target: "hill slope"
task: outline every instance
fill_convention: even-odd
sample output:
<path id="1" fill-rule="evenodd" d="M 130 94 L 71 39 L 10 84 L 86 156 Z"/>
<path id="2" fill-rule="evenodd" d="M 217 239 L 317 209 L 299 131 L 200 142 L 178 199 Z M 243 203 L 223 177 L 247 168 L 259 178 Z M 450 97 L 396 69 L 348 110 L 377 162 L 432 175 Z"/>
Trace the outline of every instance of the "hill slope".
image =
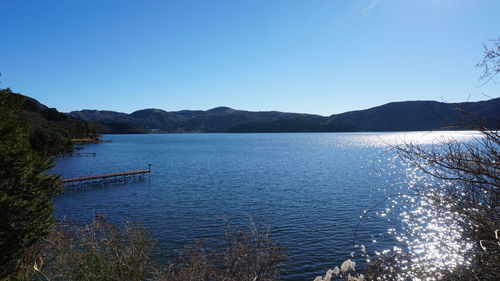
<path id="1" fill-rule="evenodd" d="M 160 109 L 147 109 L 136 111 L 130 114 L 106 111 L 86 110 L 69 112 L 69 116 L 80 120 L 98 122 L 106 124 L 128 124 L 144 128 L 148 130 L 158 130 L 164 132 L 228 132 L 231 128 L 245 124 L 260 122 L 262 123 L 293 118 L 312 117 L 325 118 L 318 115 L 311 115 L 292 113 L 286 113 L 274 111 L 260 112 L 253 112 L 233 109 L 226 107 L 218 107 L 207 111 L 195 110 L 187 110 L 167 112 Z"/>
<path id="2" fill-rule="evenodd" d="M 331 116 L 332 120 L 351 124 L 362 131 L 401 131 L 430 130 L 451 129 L 464 128 L 464 121 L 473 124 L 477 123 L 472 116 L 478 118 L 486 126 L 492 128 L 498 128 L 498 123 L 500 115 L 500 97 L 486 101 L 461 103 L 447 103 L 432 101 L 417 101 L 395 102 L 372 108 L 365 110 L 353 111 Z"/>
<path id="3" fill-rule="evenodd" d="M 20 121 L 29 125 L 30 131 L 30 142 L 33 148 L 38 151 L 49 154 L 55 154 L 71 150 L 72 148 L 72 139 L 84 139 L 97 140 L 98 136 L 93 129 L 91 124 L 88 122 L 72 118 L 54 108 L 50 108 L 42 104 L 34 99 L 20 94 L 14 93 L 9 89 L 0 89 L 0 95 L 7 95 L 14 99 L 20 107 L 20 111 L 17 117 Z"/>
<path id="4" fill-rule="evenodd" d="M 219 107 L 205 111 L 199 110 L 166 111 L 159 109 L 146 109 L 137 111 L 130 114 L 108 111 L 85 110 L 70 112 L 70 116 L 81 120 L 99 122 L 107 125 L 108 129 L 105 133 L 121 133 L 113 128 L 126 128 L 125 132 L 144 132 L 148 131 L 171 132 L 334 132 L 365 131 L 401 131 L 424 130 L 455 129 L 464 128 L 463 122 L 466 118 L 469 123 L 478 123 L 467 116 L 464 120 L 464 112 L 480 118 L 485 125 L 491 128 L 499 128 L 500 104 L 500 97 L 486 101 L 462 103 L 445 103 L 433 101 L 417 101 L 395 102 L 364 110 L 353 111 L 326 117 L 310 114 L 288 113 L 274 111 L 256 112 L 237 110 L 227 107 Z"/>

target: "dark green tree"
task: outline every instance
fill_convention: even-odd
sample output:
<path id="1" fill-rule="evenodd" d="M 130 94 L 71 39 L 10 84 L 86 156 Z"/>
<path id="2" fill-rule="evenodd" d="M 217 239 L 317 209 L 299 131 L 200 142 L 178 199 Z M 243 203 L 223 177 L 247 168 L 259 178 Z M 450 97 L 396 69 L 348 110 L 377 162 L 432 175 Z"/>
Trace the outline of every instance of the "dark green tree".
<path id="1" fill-rule="evenodd" d="M 46 174 L 52 166 L 52 161 L 44 156 L 44 153 L 33 149 L 30 143 L 31 130 L 29 125 L 19 120 L 18 116 L 23 102 L 8 89 L 0 89 L 0 279 L 7 277 L 16 273 L 21 267 L 26 249 L 49 234 L 53 227 L 54 219 L 52 215 L 53 207 L 51 200 L 52 195 L 62 190 L 62 186 L 58 176 Z"/>

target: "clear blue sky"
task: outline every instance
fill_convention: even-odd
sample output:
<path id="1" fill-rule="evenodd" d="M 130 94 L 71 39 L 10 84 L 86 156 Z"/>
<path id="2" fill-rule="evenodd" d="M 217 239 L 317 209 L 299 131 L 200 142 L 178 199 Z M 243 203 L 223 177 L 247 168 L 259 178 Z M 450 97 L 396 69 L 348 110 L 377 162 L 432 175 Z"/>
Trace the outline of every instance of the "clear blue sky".
<path id="1" fill-rule="evenodd" d="M 133 1 L 83 0 L 0 0 L 0 57 L 1 87 L 9 87 L 62 111 L 86 109 L 102 109 L 129 112 L 145 108 L 159 108 L 167 110 L 206 109 L 221 105 L 250 110 L 274 110 L 311 113 L 326 115 L 375 106 L 392 101 L 415 100 L 441 100 L 452 102 L 487 99 L 481 92 L 498 98 L 500 85 L 492 83 L 478 88 L 480 71 L 474 66 L 483 56 L 483 42 L 500 36 L 500 0 L 224 0 Z"/>

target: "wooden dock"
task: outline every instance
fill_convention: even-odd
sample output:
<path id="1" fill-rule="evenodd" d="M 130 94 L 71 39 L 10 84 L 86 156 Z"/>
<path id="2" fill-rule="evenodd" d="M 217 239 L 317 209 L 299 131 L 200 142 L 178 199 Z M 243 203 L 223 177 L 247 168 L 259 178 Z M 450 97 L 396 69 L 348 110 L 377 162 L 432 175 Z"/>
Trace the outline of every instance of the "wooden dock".
<path id="1" fill-rule="evenodd" d="M 72 155 L 70 156 L 85 157 L 96 157 L 96 153 L 94 152 L 74 152 L 70 154 Z"/>
<path id="2" fill-rule="evenodd" d="M 140 180 L 144 179 L 145 174 L 151 173 L 151 165 L 149 165 L 149 170 L 142 170 L 121 172 L 91 176 L 63 179 L 62 182 L 68 189 L 77 189 L 82 188 L 88 186 L 93 186 L 110 184 L 123 183 L 131 181 Z"/>

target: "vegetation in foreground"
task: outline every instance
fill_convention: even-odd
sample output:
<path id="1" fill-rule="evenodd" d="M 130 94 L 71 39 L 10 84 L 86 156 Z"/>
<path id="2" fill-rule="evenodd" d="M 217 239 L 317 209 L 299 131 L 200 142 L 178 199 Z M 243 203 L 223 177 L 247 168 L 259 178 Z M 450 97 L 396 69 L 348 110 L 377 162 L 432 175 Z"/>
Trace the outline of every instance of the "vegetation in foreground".
<path id="1" fill-rule="evenodd" d="M 52 232 L 54 224 L 52 213 L 53 207 L 50 197 L 62 191 L 62 186 L 58 176 L 48 174 L 47 171 L 53 167 L 51 158 L 54 154 L 63 153 L 71 149 L 72 145 L 71 139 L 75 137 L 87 137 L 98 138 L 89 129 L 85 122 L 75 121 L 54 109 L 48 108 L 33 100 L 13 92 L 8 89 L 0 89 L 0 254 L 0 279 L 15 274 L 24 260 L 26 250 L 37 243 Z"/>
<path id="2" fill-rule="evenodd" d="M 19 99 L 8 91 L 2 90 L 0 97 L 0 237 L 0 279 L 15 274 L 24 258 L 25 251 L 52 232 L 53 224 L 51 195 L 61 191 L 62 187 L 57 176 L 47 174 L 46 171 L 52 167 L 52 163 L 46 156 L 45 151 L 40 151 L 41 146 L 37 142 L 33 143 L 33 131 L 28 125 L 20 121 L 18 117 L 22 104 Z"/>
<path id="3" fill-rule="evenodd" d="M 146 230 L 137 224 L 127 222 L 118 228 L 106 222 L 103 216 L 98 215 L 92 223 L 83 227 L 77 227 L 66 222 L 61 222 L 47 239 L 30 248 L 26 255 L 29 262 L 24 263 L 13 280 L 57 280 L 72 281 L 87 280 L 120 281 L 124 280 L 133 281 L 149 280 L 160 281 L 195 281 L 199 280 L 230 281 L 267 281 L 278 280 L 286 258 L 281 247 L 271 239 L 269 231 L 260 231 L 254 226 L 244 230 L 232 230 L 227 226 L 225 235 L 218 241 L 211 241 L 216 245 L 209 248 L 199 243 L 180 252 L 172 262 L 166 265 L 156 264 L 151 258 L 155 243 L 149 236 Z"/>

